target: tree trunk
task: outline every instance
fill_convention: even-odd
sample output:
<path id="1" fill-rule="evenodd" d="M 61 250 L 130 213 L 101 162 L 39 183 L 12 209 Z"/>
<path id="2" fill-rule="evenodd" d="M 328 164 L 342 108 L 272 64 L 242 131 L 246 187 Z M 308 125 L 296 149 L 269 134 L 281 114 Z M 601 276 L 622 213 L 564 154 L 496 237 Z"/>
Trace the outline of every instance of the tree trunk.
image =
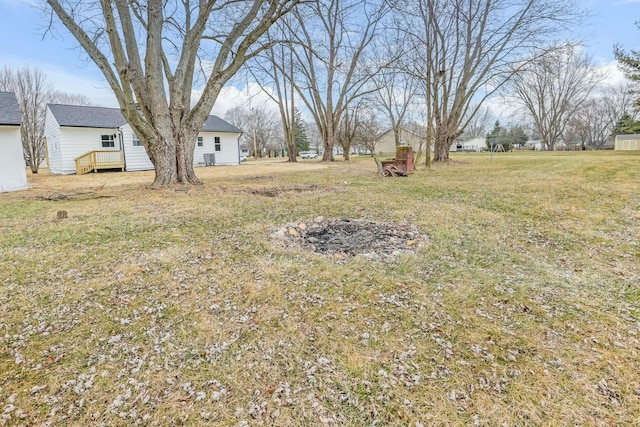
<path id="1" fill-rule="evenodd" d="M 287 161 L 290 162 L 297 162 L 296 153 L 297 155 L 297 150 L 295 145 L 295 141 L 292 145 L 290 142 L 287 145 L 287 151 L 288 157 Z"/>
<path id="2" fill-rule="evenodd" d="M 154 166 L 155 174 L 155 178 L 151 188 L 160 188 L 177 182 L 176 150 L 174 146 L 166 141 L 157 141 L 153 146 L 153 150 L 148 154 Z"/>
<path id="3" fill-rule="evenodd" d="M 436 137 L 434 149 L 434 156 L 433 160 L 437 162 L 444 162 L 449 161 L 449 152 L 451 145 L 451 138 L 446 135 L 441 134 Z"/>
<path id="4" fill-rule="evenodd" d="M 351 145 L 349 144 L 347 145 L 345 145 L 343 149 L 344 150 L 343 154 L 345 162 L 350 160 L 350 151 Z"/>
<path id="5" fill-rule="evenodd" d="M 325 140 L 323 141 L 324 151 L 322 161 L 334 161 L 333 149 L 334 147 L 334 137 L 335 133 L 331 122 L 327 119 L 327 134 Z"/>
<path id="6" fill-rule="evenodd" d="M 197 178 L 193 169 L 193 164 L 195 145 L 197 138 L 197 133 L 192 133 L 188 132 L 184 133 L 180 132 L 175 136 L 176 140 L 176 162 L 178 183 L 200 185 L 203 183 Z"/>

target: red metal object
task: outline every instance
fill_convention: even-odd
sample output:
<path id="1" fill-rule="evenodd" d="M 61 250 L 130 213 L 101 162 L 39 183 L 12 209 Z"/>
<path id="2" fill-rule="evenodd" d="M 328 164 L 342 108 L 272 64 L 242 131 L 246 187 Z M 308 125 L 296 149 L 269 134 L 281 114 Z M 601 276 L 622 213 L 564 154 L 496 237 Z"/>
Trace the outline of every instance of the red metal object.
<path id="1" fill-rule="evenodd" d="M 379 167 L 379 174 L 382 176 L 408 176 L 408 174 L 414 170 L 414 155 L 411 147 L 406 146 L 397 147 L 396 157 L 392 159 L 382 160 Z"/>
<path id="2" fill-rule="evenodd" d="M 403 171 L 408 173 L 414 171 L 414 156 L 412 148 L 408 146 L 401 146 L 397 148 L 395 160 L 395 165 Z"/>

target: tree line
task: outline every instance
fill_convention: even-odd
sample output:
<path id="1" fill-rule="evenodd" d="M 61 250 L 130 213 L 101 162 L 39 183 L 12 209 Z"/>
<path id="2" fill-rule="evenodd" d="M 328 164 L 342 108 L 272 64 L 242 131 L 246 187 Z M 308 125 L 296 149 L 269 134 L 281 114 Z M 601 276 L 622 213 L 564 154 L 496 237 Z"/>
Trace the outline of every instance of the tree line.
<path id="1" fill-rule="evenodd" d="M 373 146 L 382 124 L 392 129 L 398 144 L 402 127 L 418 123 L 424 131 L 424 153 L 433 153 L 433 162 L 449 160 L 449 147 L 463 134 L 482 129 L 488 99 L 501 96 L 540 139 L 545 149 L 553 150 L 560 139 L 579 138 L 589 146 L 600 147 L 626 113 L 633 122 L 637 117 L 628 88 L 603 89 L 603 77 L 570 35 L 586 14 L 574 0 L 402 0 L 391 2 L 384 0 L 276 0 L 268 2 L 253 0 L 112 0 L 90 1 L 46 0 L 47 10 L 65 27 L 105 76 L 119 103 L 121 111 L 145 146 L 156 172 L 154 187 L 177 183 L 199 183 L 192 166 L 196 135 L 223 89 L 240 72 L 248 73 L 273 99 L 280 125 L 278 131 L 290 161 L 295 161 L 301 108 L 312 118 L 313 131 L 322 147 L 323 161 L 333 161 L 336 144 L 346 149 L 355 143 Z M 628 53 L 616 46 L 616 53 L 628 76 L 637 81 L 637 52 Z M 252 111 L 253 126 L 241 125 L 258 147 L 258 111 Z M 599 124 L 586 118 L 596 116 L 604 120 Z"/>

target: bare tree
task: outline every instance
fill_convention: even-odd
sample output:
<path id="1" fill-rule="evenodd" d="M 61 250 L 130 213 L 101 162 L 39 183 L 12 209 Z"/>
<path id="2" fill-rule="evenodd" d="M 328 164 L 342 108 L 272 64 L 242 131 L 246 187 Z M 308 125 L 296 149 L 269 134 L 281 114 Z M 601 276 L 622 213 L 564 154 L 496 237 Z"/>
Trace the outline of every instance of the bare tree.
<path id="1" fill-rule="evenodd" d="M 579 110 L 597 85 L 602 80 L 602 76 L 593 66 L 590 58 L 582 54 L 579 47 L 569 44 L 560 49 L 555 49 L 542 56 L 536 55 L 536 59 L 528 62 L 526 68 L 517 73 L 512 80 L 512 86 L 515 94 L 514 99 L 518 108 L 532 119 L 537 133 L 540 137 L 543 150 L 554 150 L 556 144 L 563 133 L 568 122 L 575 112 Z"/>
<path id="2" fill-rule="evenodd" d="M 278 106 L 284 139 L 287 149 L 289 162 L 297 162 L 296 135 L 296 119 L 295 90 L 293 80 L 294 72 L 293 51 L 291 25 L 282 22 L 270 36 L 279 37 L 283 39 L 288 39 L 288 43 L 273 43 L 273 47 L 267 50 L 248 65 L 248 69 L 261 84 L 260 86 L 265 94 L 271 98 L 274 102 Z"/>
<path id="3" fill-rule="evenodd" d="M 265 154 L 280 152 L 284 148 L 282 145 L 282 135 L 280 132 L 279 120 L 278 116 L 275 112 L 264 107 L 254 107 L 251 112 L 253 124 L 253 130 L 255 137 L 257 146 L 261 157 Z"/>
<path id="4" fill-rule="evenodd" d="M 457 137 L 462 134 L 484 100 L 501 88 L 518 69 L 515 64 L 523 65 L 521 56 L 533 46 L 547 45 L 547 41 L 568 25 L 574 23 L 579 16 L 579 6 L 574 0 L 498 0 L 494 1 L 476 0 L 407 0 L 397 2 L 398 20 L 409 36 L 408 40 L 414 48 L 411 72 L 421 79 L 427 103 L 428 141 L 435 140 L 434 161 L 445 161 L 449 159 L 449 148 Z"/>
<path id="5" fill-rule="evenodd" d="M 359 102 L 352 106 L 348 106 L 345 110 L 336 133 L 336 139 L 343 151 L 344 161 L 350 161 L 350 153 L 355 144 L 358 139 L 360 131 L 363 111 L 365 108 L 361 99 Z"/>
<path id="6" fill-rule="evenodd" d="M 80 105 L 90 105 L 89 101 L 85 96 L 68 94 L 54 90 L 44 74 L 38 68 L 27 68 L 13 69 L 5 67 L 0 73 L 0 90 L 15 92 L 21 111 L 22 118 L 21 137 L 24 157 L 32 172 L 38 173 L 39 168 L 46 155 L 46 146 L 44 136 L 44 124 L 46 112 L 46 104 L 55 102 Z"/>
<path id="7" fill-rule="evenodd" d="M 485 106 L 476 106 L 472 104 L 467 113 L 472 117 L 464 117 L 467 124 L 465 130 L 466 134 L 473 138 L 478 137 L 483 137 L 486 135 L 492 119 L 492 115 L 490 109 Z"/>
<path id="8" fill-rule="evenodd" d="M 375 154 L 375 150 L 378 143 L 378 138 L 383 129 L 383 125 L 381 121 L 377 116 L 374 111 L 370 109 L 367 109 L 362 113 L 360 122 L 359 143 L 361 145 L 370 152 L 372 156 Z"/>
<path id="9" fill-rule="evenodd" d="M 238 105 L 228 110 L 225 114 L 224 119 L 230 123 L 243 131 L 243 132 L 240 138 L 240 146 L 243 147 L 249 148 L 257 158 L 257 147 L 254 147 L 253 128 L 250 110 L 243 106 Z"/>
<path id="10" fill-rule="evenodd" d="M 309 146 L 314 152 L 318 154 L 322 151 L 323 144 L 323 138 L 316 124 L 309 124 L 305 123 L 305 128 L 307 136 L 309 140 Z"/>
<path id="11" fill-rule="evenodd" d="M 278 19 L 292 10 L 300 0 L 285 0 L 266 2 L 259 0 L 150 0 L 142 2 L 126 0 L 77 1 L 73 0 L 47 0 L 47 4 L 105 76 L 118 101 L 122 113 L 141 140 L 154 166 L 155 176 L 153 188 L 176 183 L 200 184 L 193 170 L 193 157 L 197 135 L 213 106 L 223 87 L 246 61 L 268 47 L 262 37 Z M 201 94 L 192 107 L 192 93 L 193 89 L 200 89 Z"/>
<path id="12" fill-rule="evenodd" d="M 415 104 L 422 106 L 424 100 L 417 100 L 420 90 L 420 80 L 410 73 L 406 72 L 408 68 L 402 60 L 406 46 L 405 39 L 406 35 L 400 31 L 396 30 L 390 33 L 390 37 L 385 37 L 378 45 L 376 49 L 376 59 L 378 63 L 388 64 L 380 69 L 372 76 L 372 83 L 376 89 L 375 96 L 371 96 L 373 101 L 385 115 L 389 122 L 394 135 L 396 147 L 400 144 L 401 136 L 401 130 L 412 110 L 416 110 Z"/>
<path id="13" fill-rule="evenodd" d="M 365 65 L 367 50 L 377 34 L 378 27 L 386 13 L 385 2 L 380 0 L 319 0 L 307 3 L 306 8 L 296 11 L 293 30 L 294 42 L 299 48 L 294 49 L 294 59 L 296 63 L 295 74 L 290 80 L 295 81 L 295 89 L 312 115 L 322 137 L 324 150 L 323 161 L 334 161 L 333 150 L 337 131 L 348 105 L 352 105 L 354 100 L 367 94 L 365 87 L 373 73 Z"/>
<path id="14" fill-rule="evenodd" d="M 263 157 L 269 151 L 276 151 L 279 146 L 278 118 L 276 113 L 264 106 L 248 108 L 241 106 L 236 106 L 228 111 L 225 115 L 226 120 L 245 131 L 241 144 L 254 148 L 254 156 L 259 157 Z"/>
<path id="15" fill-rule="evenodd" d="M 565 130 L 566 139 L 578 139 L 582 142 L 582 146 L 586 148 L 587 146 L 598 149 L 602 148 L 607 141 L 612 138 L 617 121 L 627 112 L 633 111 L 634 100 L 628 85 L 622 85 L 617 87 L 609 87 L 589 98 L 577 112 L 570 119 Z"/>
<path id="16" fill-rule="evenodd" d="M 48 103 L 54 103 L 70 105 L 89 106 L 93 105 L 91 99 L 85 95 L 81 94 L 72 94 L 54 90 L 49 96 Z"/>

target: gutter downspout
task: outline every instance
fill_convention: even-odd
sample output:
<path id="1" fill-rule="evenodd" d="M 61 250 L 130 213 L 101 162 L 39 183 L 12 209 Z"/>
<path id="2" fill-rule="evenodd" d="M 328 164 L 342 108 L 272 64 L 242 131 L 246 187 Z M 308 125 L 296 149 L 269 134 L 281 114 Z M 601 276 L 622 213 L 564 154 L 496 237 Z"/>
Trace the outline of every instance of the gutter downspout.
<path id="1" fill-rule="evenodd" d="M 124 171 L 127 171 L 127 166 L 125 149 L 124 144 L 122 128 L 120 126 L 117 130 L 119 139 L 119 143 L 123 158 L 124 167 Z"/>

